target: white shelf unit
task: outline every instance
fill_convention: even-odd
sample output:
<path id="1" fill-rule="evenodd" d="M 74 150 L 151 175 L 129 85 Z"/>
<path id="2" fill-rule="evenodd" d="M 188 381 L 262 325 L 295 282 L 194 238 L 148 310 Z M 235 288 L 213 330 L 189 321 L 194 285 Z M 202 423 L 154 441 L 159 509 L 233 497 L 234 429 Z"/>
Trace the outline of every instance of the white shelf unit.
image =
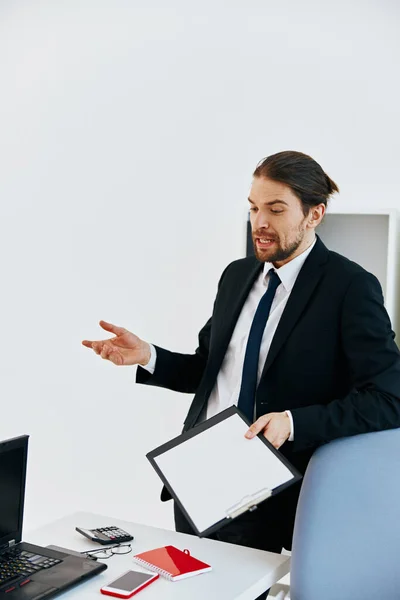
<path id="1" fill-rule="evenodd" d="M 322 223 L 318 229 L 319 236 L 329 249 L 337 252 L 356 262 L 375 275 L 381 284 L 385 301 L 385 305 L 392 323 L 393 329 L 399 337 L 396 341 L 400 343 L 400 222 L 400 214 L 394 209 L 382 209 L 374 211 L 357 212 L 351 211 L 339 212 L 328 210 Z"/>

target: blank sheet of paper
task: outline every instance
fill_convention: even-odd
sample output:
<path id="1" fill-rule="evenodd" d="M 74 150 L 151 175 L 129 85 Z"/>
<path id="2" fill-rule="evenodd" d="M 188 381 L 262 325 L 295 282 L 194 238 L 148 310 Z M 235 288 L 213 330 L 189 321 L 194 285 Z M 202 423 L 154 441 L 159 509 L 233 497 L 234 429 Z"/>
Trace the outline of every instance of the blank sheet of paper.
<path id="1" fill-rule="evenodd" d="M 265 488 L 272 490 L 294 478 L 293 474 L 269 448 L 258 437 L 248 440 L 244 436 L 249 427 L 236 412 L 231 416 L 167 451 L 154 459 L 187 512 L 199 531 L 204 531 L 226 517 L 227 510 L 245 497 L 256 493 Z"/>

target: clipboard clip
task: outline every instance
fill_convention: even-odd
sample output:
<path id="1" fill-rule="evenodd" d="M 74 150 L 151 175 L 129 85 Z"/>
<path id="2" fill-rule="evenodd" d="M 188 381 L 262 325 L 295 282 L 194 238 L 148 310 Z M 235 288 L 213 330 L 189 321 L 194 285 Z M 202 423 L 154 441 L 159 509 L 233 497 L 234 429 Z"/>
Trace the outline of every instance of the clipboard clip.
<path id="1" fill-rule="evenodd" d="M 249 510 L 254 510 L 260 502 L 268 498 L 272 495 L 272 490 L 268 488 L 264 488 L 253 494 L 244 497 L 237 503 L 233 505 L 228 509 L 226 511 L 226 517 L 230 519 L 236 518 L 236 517 Z"/>

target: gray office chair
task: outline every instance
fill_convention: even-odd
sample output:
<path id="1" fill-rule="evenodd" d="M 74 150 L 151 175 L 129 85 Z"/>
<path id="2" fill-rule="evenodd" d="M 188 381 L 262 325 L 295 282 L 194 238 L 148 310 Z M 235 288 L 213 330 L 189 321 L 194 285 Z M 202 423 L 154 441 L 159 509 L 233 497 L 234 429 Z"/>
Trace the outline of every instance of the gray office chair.
<path id="1" fill-rule="evenodd" d="M 296 515 L 291 564 L 291 600 L 387 600 L 400 598 L 400 429 L 360 435 L 334 441 L 318 449 L 310 461 L 303 483 Z"/>

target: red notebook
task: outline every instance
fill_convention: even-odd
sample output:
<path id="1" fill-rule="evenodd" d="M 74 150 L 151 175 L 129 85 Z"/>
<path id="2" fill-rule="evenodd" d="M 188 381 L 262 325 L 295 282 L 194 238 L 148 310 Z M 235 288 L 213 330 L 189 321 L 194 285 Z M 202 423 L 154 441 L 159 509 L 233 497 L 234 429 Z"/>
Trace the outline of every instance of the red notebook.
<path id="1" fill-rule="evenodd" d="M 174 581 L 206 572 L 213 569 L 210 565 L 197 559 L 190 555 L 190 552 L 186 549 L 182 551 L 173 546 L 169 545 L 141 553 L 133 556 L 133 560 L 149 570 L 157 572 L 164 577 L 172 581 Z"/>

